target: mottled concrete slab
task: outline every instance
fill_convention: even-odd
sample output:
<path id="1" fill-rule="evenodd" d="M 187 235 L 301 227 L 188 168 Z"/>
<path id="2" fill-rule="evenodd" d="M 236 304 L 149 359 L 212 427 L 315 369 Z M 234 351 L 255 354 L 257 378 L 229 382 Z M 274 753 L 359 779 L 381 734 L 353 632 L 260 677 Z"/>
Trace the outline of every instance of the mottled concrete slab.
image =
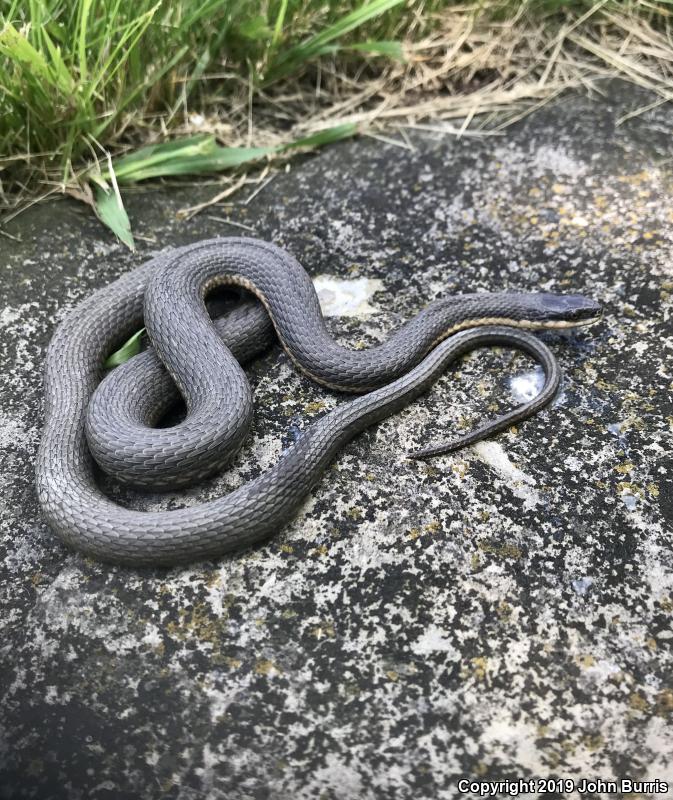
<path id="1" fill-rule="evenodd" d="M 347 446 L 295 520 L 266 544 L 245 553 L 180 569 L 150 572 L 102 566 L 65 549 L 40 520 L 31 479 L 40 426 L 40 368 L 54 325 L 73 304 L 159 248 L 240 230 L 204 215 L 178 223 L 175 211 L 217 191 L 213 187 L 156 189 L 128 196 L 141 247 L 135 257 L 116 244 L 84 209 L 69 201 L 38 206 L 10 227 L 23 241 L 0 238 L 2 257 L 2 484 L 1 797 L 96 799 L 125 798 L 324 800 L 458 797 L 457 780 L 534 777 L 669 779 L 673 778 L 673 581 L 671 457 L 673 356 L 672 109 L 661 107 L 618 126 L 619 117 L 649 100 L 617 87 L 607 99 L 572 98 L 540 111 L 501 137 L 459 140 L 430 133 L 413 136 L 413 150 L 364 139 L 334 146 L 280 174 L 247 205 L 218 211 L 293 252 L 321 283 L 334 335 L 356 347 L 375 343 L 435 296 L 464 290 L 509 289 L 585 292 L 607 304 L 604 324 L 579 334 L 545 336 L 564 368 L 564 384 L 554 406 L 512 433 L 426 464 L 405 460 L 405 449 L 469 424 L 533 391 L 539 376 L 527 360 L 509 353 L 478 353 L 443 378 L 430 395 Z M 265 468 L 308 421 L 340 401 L 299 375 L 277 347 L 250 369 L 258 406 L 252 437 L 231 472 L 184 496 L 123 498 L 147 509 L 219 495 Z"/>

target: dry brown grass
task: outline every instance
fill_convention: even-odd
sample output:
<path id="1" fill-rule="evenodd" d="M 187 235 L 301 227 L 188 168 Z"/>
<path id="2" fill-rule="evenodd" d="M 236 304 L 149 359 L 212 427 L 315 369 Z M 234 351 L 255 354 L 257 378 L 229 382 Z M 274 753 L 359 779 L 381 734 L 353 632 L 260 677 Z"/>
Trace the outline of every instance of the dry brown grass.
<path id="1" fill-rule="evenodd" d="M 186 115 L 182 132 L 214 131 L 225 144 L 276 143 L 289 134 L 301 135 L 346 122 L 358 123 L 362 132 L 408 147 L 408 129 L 440 130 L 459 137 L 499 135 L 504 128 L 568 89 L 581 89 L 602 94 L 601 82 L 617 77 L 653 92 L 652 101 L 626 115 L 620 122 L 673 99 L 673 41 L 667 24 L 656 29 L 638 13 L 621 13 L 607 9 L 602 1 L 580 17 L 566 19 L 555 31 L 546 23 L 523 14 L 499 23 L 487 14 L 474 15 L 473 5 L 457 6 L 439 15 L 435 32 L 420 42 L 406 44 L 407 62 L 390 64 L 376 74 L 351 73 L 343 63 L 323 61 L 315 73 L 314 84 L 275 86 L 253 98 L 246 83 L 241 85 L 238 102 L 226 117 Z M 241 178 L 222 177 L 225 186 L 240 185 Z"/>
<path id="2" fill-rule="evenodd" d="M 438 16 L 436 30 L 423 41 L 406 44 L 407 63 L 390 63 L 377 72 L 352 72 L 344 62 L 323 60 L 315 72 L 314 83 L 280 85 L 251 94 L 249 85 L 242 80 L 235 103 L 222 116 L 185 113 L 179 132 L 212 131 L 227 145 L 276 143 L 289 137 L 302 135 L 342 123 L 357 123 L 363 132 L 390 137 L 407 129 L 443 123 L 440 128 L 460 136 L 493 134 L 565 90 L 582 87 L 600 93 L 600 80 L 618 77 L 655 93 L 649 107 L 673 99 L 673 40 L 669 29 L 656 29 L 638 13 L 621 13 L 607 9 L 605 0 L 578 18 L 568 18 L 556 29 L 523 13 L 500 23 L 485 13 L 475 14 L 471 4 L 451 8 Z"/>

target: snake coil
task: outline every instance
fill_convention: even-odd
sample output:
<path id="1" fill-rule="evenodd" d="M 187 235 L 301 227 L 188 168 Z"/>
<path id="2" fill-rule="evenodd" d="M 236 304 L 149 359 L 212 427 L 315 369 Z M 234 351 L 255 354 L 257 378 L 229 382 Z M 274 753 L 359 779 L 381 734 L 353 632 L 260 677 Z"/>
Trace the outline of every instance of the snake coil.
<path id="1" fill-rule="evenodd" d="M 255 543 L 278 530 L 297 508 L 341 447 L 365 428 L 394 413 L 425 391 L 451 362 L 475 347 L 503 345 L 523 350 L 543 364 L 545 387 L 534 400 L 459 439 L 412 454 L 421 457 L 451 450 L 494 433 L 536 412 L 553 398 L 561 375 L 550 349 L 522 328 L 563 328 L 595 321 L 601 309 L 594 301 L 574 295 L 495 293 L 466 294 L 435 301 L 376 348 L 354 351 L 337 344 L 326 329 L 312 282 L 295 258 L 270 243 L 245 237 L 208 240 L 161 254 L 84 300 L 61 322 L 48 347 L 45 366 L 45 424 L 36 464 L 37 493 L 44 515 L 53 530 L 69 545 L 103 560 L 134 565 L 167 565 L 211 557 Z M 143 512 L 121 507 L 103 494 L 95 481 L 94 458 L 109 473 L 138 486 L 179 486 L 197 481 L 230 463 L 246 435 L 252 414 L 252 394 L 239 360 L 244 362 L 272 342 L 275 333 L 297 368 L 325 387 L 363 394 L 341 404 L 308 426 L 271 469 L 223 497 L 176 511 Z M 261 303 L 248 302 L 214 324 L 204 304 L 208 292 L 217 285 L 239 286 L 252 292 Z M 102 365 L 109 354 L 145 323 L 153 348 L 118 368 L 101 382 Z M 171 428 L 152 428 L 180 392 L 188 408 L 184 421 Z"/>

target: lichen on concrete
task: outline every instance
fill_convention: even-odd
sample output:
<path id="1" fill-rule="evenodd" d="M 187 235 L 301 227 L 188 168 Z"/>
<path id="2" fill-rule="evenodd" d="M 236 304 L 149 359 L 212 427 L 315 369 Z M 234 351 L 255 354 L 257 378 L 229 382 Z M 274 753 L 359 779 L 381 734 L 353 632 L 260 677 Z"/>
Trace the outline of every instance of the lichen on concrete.
<path id="1" fill-rule="evenodd" d="M 0 796 L 69 799 L 352 800 L 458 797 L 457 780 L 543 777 L 665 779 L 673 777 L 673 580 L 671 450 L 673 427 L 673 227 L 670 109 L 661 106 L 617 126 L 616 120 L 647 99 L 616 86 L 605 99 L 565 97 L 496 137 L 461 139 L 418 132 L 402 147 L 366 140 L 338 144 L 280 174 L 248 204 L 233 206 L 230 217 L 291 251 L 319 281 L 334 336 L 356 348 L 376 343 L 434 298 L 454 292 L 508 289 L 580 292 L 603 301 L 607 313 L 600 326 L 575 333 L 543 334 L 563 366 L 563 385 L 551 408 L 493 440 L 425 463 L 406 460 L 405 451 L 448 436 L 531 396 L 541 377 L 529 360 L 508 351 L 476 352 L 447 373 L 425 397 L 347 445 L 291 523 L 255 549 L 181 569 L 137 570 L 102 565 L 65 549 L 41 520 L 33 488 L 33 467 L 41 423 L 41 363 L 56 322 L 77 302 L 162 247 L 241 231 L 203 215 L 179 223 L 176 211 L 215 194 L 213 187 L 154 188 L 127 196 L 141 251 L 130 255 L 72 200 L 36 206 L 7 229 L 22 240 L 0 239 L 3 257 L 1 332 L 2 552 L 0 669 Z M 183 494 L 142 496 L 107 485 L 113 495 L 147 510 L 212 498 L 260 474 L 310 421 L 343 400 L 299 375 L 278 346 L 249 368 L 257 405 L 253 431 L 231 471 Z"/>

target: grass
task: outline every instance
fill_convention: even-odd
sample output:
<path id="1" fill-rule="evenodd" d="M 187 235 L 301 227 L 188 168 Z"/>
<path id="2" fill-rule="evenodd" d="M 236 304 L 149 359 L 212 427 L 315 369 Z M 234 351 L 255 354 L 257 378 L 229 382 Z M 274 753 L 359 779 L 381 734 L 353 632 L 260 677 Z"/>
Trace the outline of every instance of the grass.
<path id="1" fill-rule="evenodd" d="M 673 0 L 527 0 L 368 0 L 0 0 L 0 197 L 7 220 L 34 194 L 67 192 L 88 202 L 125 242 L 133 244 L 119 186 L 147 178 L 245 169 L 250 162 L 288 155 L 292 148 L 315 146 L 360 131 L 403 138 L 407 127 L 440 124 L 459 135 L 496 134 L 512 120 L 570 86 L 598 87 L 597 79 L 616 74 L 655 92 L 655 104 L 673 98 L 673 39 L 670 28 Z M 223 176 L 224 194 L 234 180 Z"/>
<path id="2" fill-rule="evenodd" d="M 402 0 L 374 0 L 353 10 L 353 3 L 282 0 L 268 3 L 257 0 L 132 0 L 0 0 L 0 53 L 3 57 L 0 63 L 0 151 L 7 156 L 58 168 L 64 180 L 70 179 L 96 142 L 108 143 L 129 125 L 129 115 L 136 115 L 140 125 L 160 116 L 167 126 L 180 119 L 187 107 L 199 108 L 207 104 L 211 86 L 204 77 L 214 68 L 221 73 L 219 90 L 231 94 L 242 78 L 261 86 L 296 72 L 308 60 L 335 49 L 335 41 L 400 5 Z M 375 36 L 382 30 L 390 31 L 401 17 L 391 14 L 386 26 L 369 24 L 366 31 Z M 370 47 L 381 45 L 373 40 Z"/>

